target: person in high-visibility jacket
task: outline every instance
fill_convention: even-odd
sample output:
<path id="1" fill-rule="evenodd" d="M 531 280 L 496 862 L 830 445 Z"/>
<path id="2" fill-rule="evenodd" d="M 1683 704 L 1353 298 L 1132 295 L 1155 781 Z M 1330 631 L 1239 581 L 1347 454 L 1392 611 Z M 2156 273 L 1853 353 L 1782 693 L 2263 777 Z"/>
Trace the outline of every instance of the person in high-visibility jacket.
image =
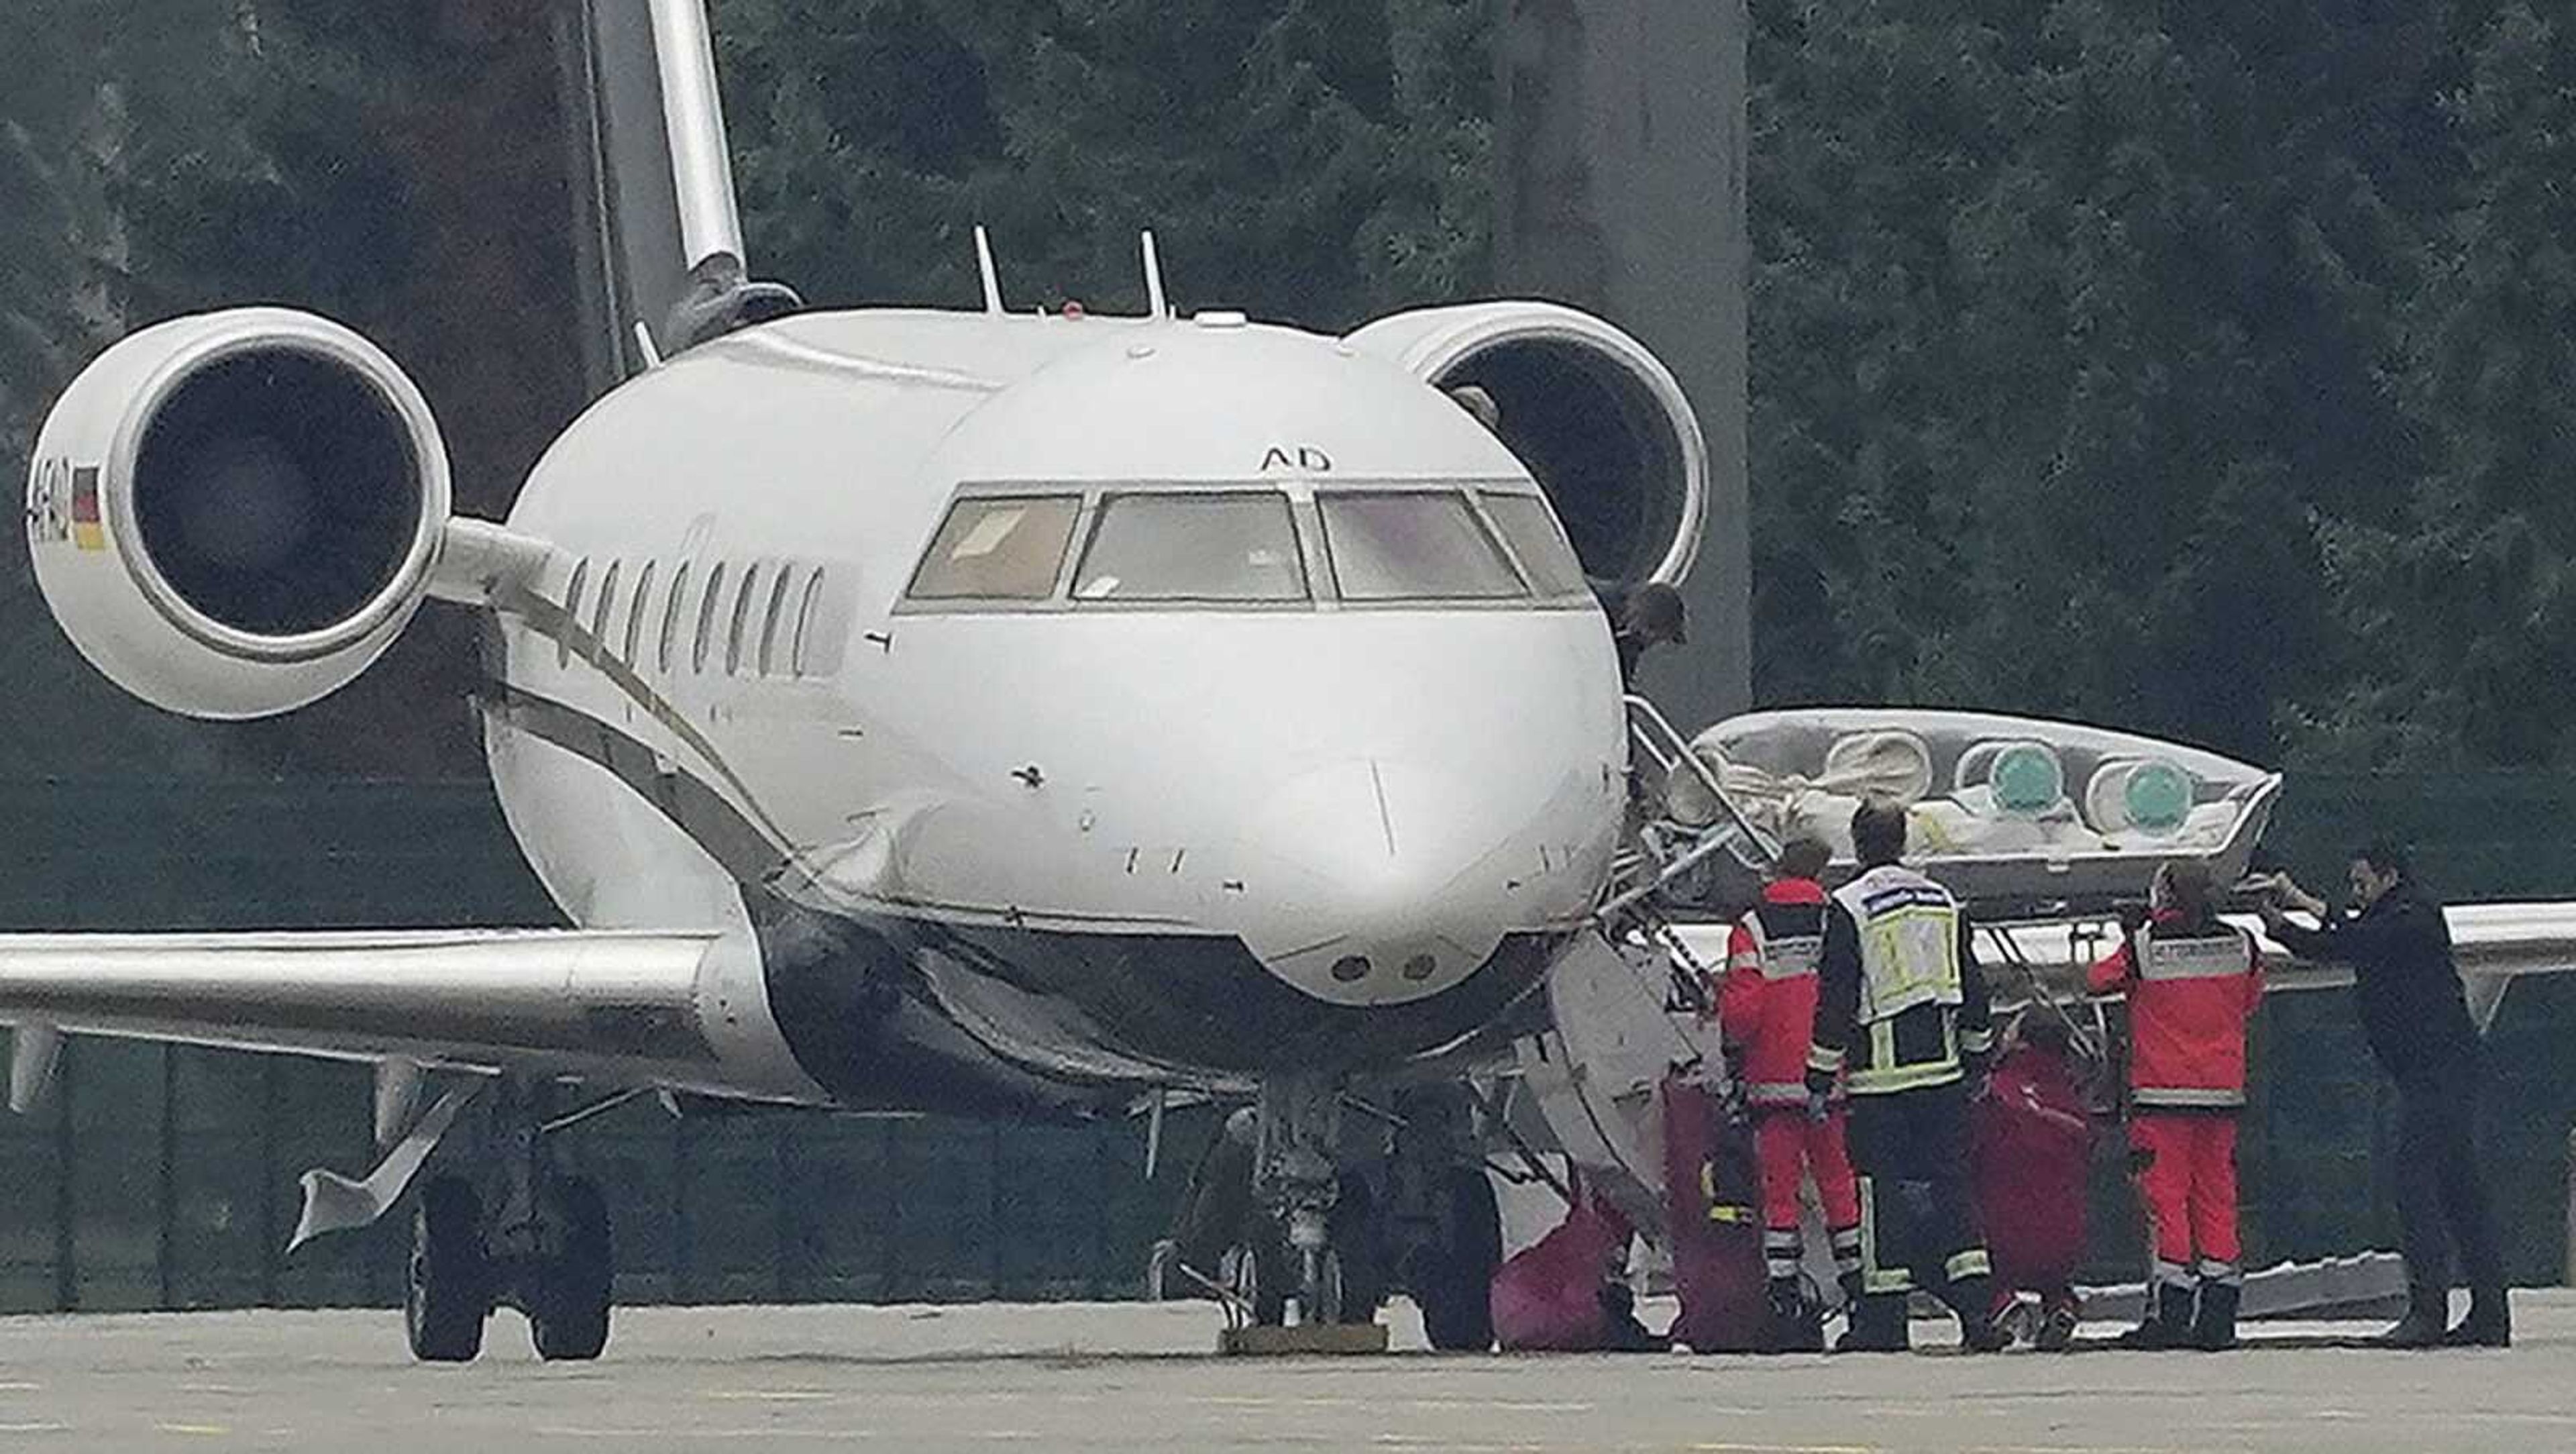
<path id="1" fill-rule="evenodd" d="M 2194 1346 L 2215 1350 L 2233 1346 L 2242 1280 L 2236 1169 L 2238 1120 L 2245 1101 L 2247 1028 L 2262 998 L 2262 959 L 2253 935 L 2216 917 L 2204 864 L 2174 859 L 2157 870 L 2146 916 L 2129 915 L 2120 946 L 2090 968 L 2090 988 L 2097 994 L 2125 994 L 2129 1004 L 2131 1145 L 2143 1163 L 2139 1179 L 2155 1249 L 2147 1320 L 2120 1340 L 2123 1346 L 2154 1349 Z"/>
<path id="2" fill-rule="evenodd" d="M 1988 997 L 1972 944 L 1968 916 L 1947 889 L 1903 864 L 1908 819 L 1902 805 L 1872 798 L 1853 813 L 1852 832 L 1862 872 L 1828 899 L 1821 955 L 1819 995 L 1806 1071 L 1812 1114 L 1822 1115 L 1838 1077 L 1850 1098 L 1849 1147 L 1859 1177 L 1863 1292 L 1842 1347 L 1859 1351 L 1899 1351 L 1908 1346 L 1907 1295 L 1919 1282 L 1957 1315 L 1966 1347 L 1986 1352 L 2009 1341 L 1992 1316 L 1991 1266 L 1971 1201 L 1967 1125 L 1968 1083 L 1994 1045 Z"/>
<path id="3" fill-rule="evenodd" d="M 1765 1346 L 1778 1351 L 1822 1350 L 1819 1316 L 1802 1289 L 1801 1183 L 1812 1172 L 1824 1213 L 1835 1267 L 1849 1298 L 1860 1296 L 1860 1216 L 1857 1188 L 1845 1147 L 1846 1115 L 1837 1089 L 1822 1120 L 1808 1118 L 1805 1067 L 1814 1021 L 1827 894 L 1819 880 L 1832 855 L 1827 844 L 1804 836 L 1785 843 L 1759 906 L 1735 924 L 1716 1001 L 1723 1042 L 1752 1112 L 1764 1203 L 1764 1256 L 1771 1314 Z"/>

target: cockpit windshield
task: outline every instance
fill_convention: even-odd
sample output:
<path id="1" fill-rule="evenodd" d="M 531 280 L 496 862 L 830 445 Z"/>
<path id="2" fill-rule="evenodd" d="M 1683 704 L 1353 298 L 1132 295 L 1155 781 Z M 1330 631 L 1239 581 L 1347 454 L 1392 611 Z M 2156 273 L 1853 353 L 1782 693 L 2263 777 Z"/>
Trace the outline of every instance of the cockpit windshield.
<path id="1" fill-rule="evenodd" d="M 1148 481 L 1084 484 L 968 484 L 956 495 L 908 584 L 905 609 L 981 613 L 1139 606 L 1278 610 L 1350 607 L 1598 609 L 1579 562 L 1546 499 L 1520 480 L 1390 482 Z"/>
<path id="2" fill-rule="evenodd" d="M 952 509 L 914 575 L 908 594 L 917 600 L 1045 600 L 1054 594 L 1059 570 L 1082 504 L 1079 495 L 1043 496 L 987 496 L 962 499 Z"/>
<path id="3" fill-rule="evenodd" d="M 1484 507 L 1522 567 L 1535 594 L 1541 597 L 1557 597 L 1586 592 L 1587 582 L 1581 564 L 1545 501 L 1535 495 L 1488 492 L 1479 495 Z"/>
<path id="4" fill-rule="evenodd" d="M 1501 599 L 1530 594 L 1509 560 L 1473 514 L 1464 494 L 1449 491 L 1319 491 L 1317 502 L 1335 578 L 1342 599 L 1358 602 Z"/>
<path id="5" fill-rule="evenodd" d="M 1276 492 L 1246 492 L 1200 494 L 1122 493 L 1105 497 L 1072 587 L 1075 603 L 1114 601 L 1291 602 L 1307 600 L 1309 593 L 1288 500 Z"/>

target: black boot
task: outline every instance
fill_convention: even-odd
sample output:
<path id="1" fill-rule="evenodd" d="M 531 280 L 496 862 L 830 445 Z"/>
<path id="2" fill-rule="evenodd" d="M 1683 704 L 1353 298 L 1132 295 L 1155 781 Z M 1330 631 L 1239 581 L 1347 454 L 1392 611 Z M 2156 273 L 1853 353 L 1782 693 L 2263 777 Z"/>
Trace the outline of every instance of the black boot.
<path id="1" fill-rule="evenodd" d="M 1899 1292 L 1865 1296 L 1852 1303 L 1848 1330 L 1835 1346 L 1835 1353 L 1870 1352 L 1904 1352 L 1910 1349 L 1907 1295 Z"/>
<path id="2" fill-rule="evenodd" d="M 1762 1347 L 1764 1352 L 1821 1352 L 1825 1350 L 1821 1310 L 1797 1278 L 1771 1279 L 1768 1288 L 1768 1320 Z"/>
<path id="3" fill-rule="evenodd" d="M 2191 1346 L 2204 1351 L 2222 1351 L 2237 1345 L 2236 1323 L 2242 1287 L 2234 1282 L 2204 1281 L 2199 1290 L 2197 1310 L 2192 1329 Z"/>
<path id="4" fill-rule="evenodd" d="M 1604 1283 L 1598 1293 L 1607 1329 L 1607 1350 L 1618 1352 L 1664 1352 L 1672 1349 L 1670 1340 L 1651 1334 L 1634 1315 L 1634 1291 L 1624 1280 L 1612 1279 Z"/>
<path id="5" fill-rule="evenodd" d="M 2473 1289 L 2470 1308 L 2465 1318 L 2444 1336 L 2445 1346 L 2505 1348 L 2511 1346 L 2511 1319 L 2506 1289 L 2499 1287 Z"/>
<path id="6" fill-rule="evenodd" d="M 2063 1352 L 2073 1347 L 2081 1320 L 2080 1306 L 2072 1301 L 2055 1301 L 2043 1308 L 2033 1346 L 2043 1352 Z"/>
<path id="7" fill-rule="evenodd" d="M 2156 1351 L 2185 1347 L 2190 1343 L 2195 1302 L 2194 1289 L 2190 1284 L 2159 1283 L 2152 1290 L 2152 1299 L 2146 1320 L 2139 1327 L 2121 1335 L 2116 1341 L 2116 1347 L 2133 1350 Z"/>
<path id="8" fill-rule="evenodd" d="M 2377 1346 L 2396 1349 L 2427 1349 L 2442 1346 L 2446 1336 L 2448 1288 L 2417 1286 L 2410 1288 L 2410 1309 L 2399 1322 L 2373 1341 Z"/>
<path id="9" fill-rule="evenodd" d="M 1996 1352 L 2008 1347 L 2012 1340 L 2010 1330 L 1994 1316 L 1994 1298 L 1991 1278 L 1983 1275 L 1951 1280 L 1944 1288 L 1942 1299 L 1960 1322 L 1962 1347 L 1971 1352 Z"/>

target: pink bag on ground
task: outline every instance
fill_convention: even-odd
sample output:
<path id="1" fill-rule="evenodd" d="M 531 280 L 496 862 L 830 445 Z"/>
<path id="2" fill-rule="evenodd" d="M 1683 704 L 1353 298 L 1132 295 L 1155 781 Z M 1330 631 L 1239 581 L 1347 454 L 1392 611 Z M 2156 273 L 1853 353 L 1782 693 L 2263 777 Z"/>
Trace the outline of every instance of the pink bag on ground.
<path id="1" fill-rule="evenodd" d="M 1601 1300 L 1606 1271 L 1623 1258 L 1634 1231 L 1627 1218 L 1580 1187 L 1577 1201 L 1559 1227 L 1511 1258 L 1495 1273 L 1490 1290 L 1492 1319 L 1499 1347 L 1505 1351 L 1598 1351 L 1611 1346 L 1610 1320 Z"/>
<path id="2" fill-rule="evenodd" d="M 1669 1338 L 1702 1353 L 1754 1351 L 1760 1347 L 1768 1306 L 1763 1260 L 1760 1170 L 1746 1125 L 1728 1115 L 1722 1103 L 1704 1087 L 1674 1077 L 1663 1081 L 1666 1211 L 1679 1312 Z"/>

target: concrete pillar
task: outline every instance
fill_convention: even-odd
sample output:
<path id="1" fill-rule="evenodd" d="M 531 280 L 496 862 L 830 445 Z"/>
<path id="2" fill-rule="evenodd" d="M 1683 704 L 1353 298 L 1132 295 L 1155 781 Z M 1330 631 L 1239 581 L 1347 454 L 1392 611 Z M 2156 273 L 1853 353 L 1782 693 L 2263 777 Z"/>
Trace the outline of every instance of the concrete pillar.
<path id="1" fill-rule="evenodd" d="M 1595 312 L 1632 333 L 1659 355 L 1681 380 L 1706 435 L 1711 455 L 1711 510 L 1701 552 L 1684 592 L 1689 612 L 1689 648 L 1649 655 L 1642 684 L 1686 733 L 1750 705 L 1750 592 L 1746 449 L 1746 291 L 1749 254 L 1745 207 L 1746 0 L 1500 0 L 1497 267 L 1503 294 L 1549 298 Z"/>

